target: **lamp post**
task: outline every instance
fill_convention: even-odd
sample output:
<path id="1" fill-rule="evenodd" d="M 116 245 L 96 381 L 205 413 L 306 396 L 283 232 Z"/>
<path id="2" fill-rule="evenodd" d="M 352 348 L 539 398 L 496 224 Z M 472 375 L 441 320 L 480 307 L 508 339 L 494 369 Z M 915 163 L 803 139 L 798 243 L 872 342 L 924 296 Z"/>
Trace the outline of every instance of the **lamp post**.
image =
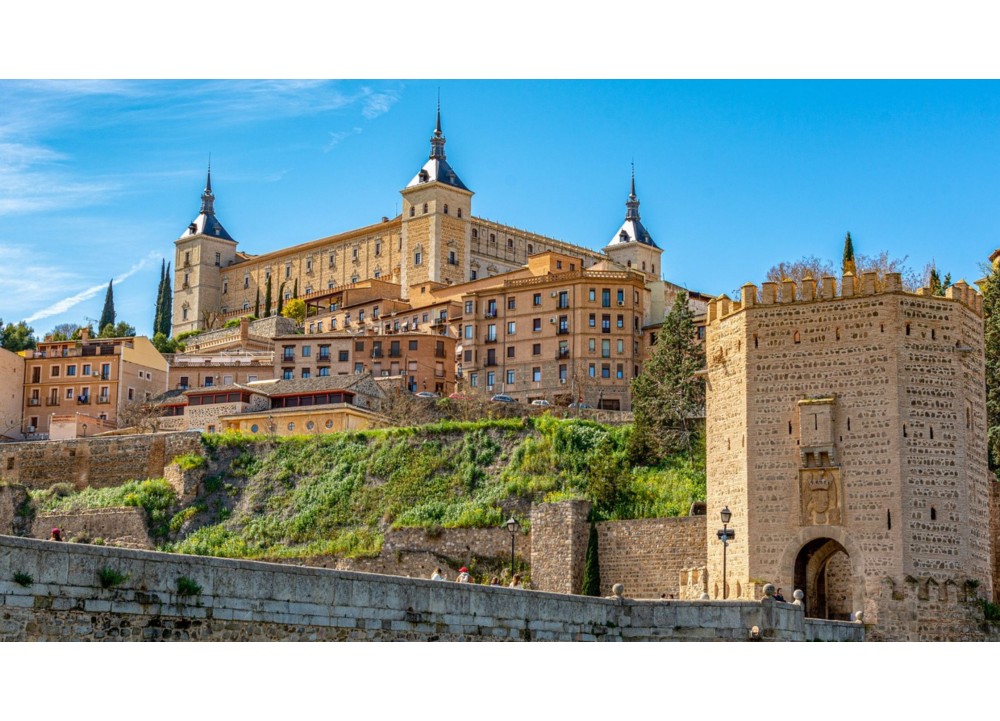
<path id="1" fill-rule="evenodd" d="M 731 519 L 732 514 L 726 505 L 720 513 L 720 515 L 724 528 L 717 531 L 717 536 L 721 541 L 723 545 L 723 599 L 727 599 L 727 546 L 729 541 L 735 538 L 735 529 L 729 529 L 728 525 Z"/>
<path id="2" fill-rule="evenodd" d="M 520 524 L 512 515 L 507 521 L 505 525 L 511 536 L 511 577 L 513 580 L 515 564 L 515 538 Z"/>
<path id="3" fill-rule="evenodd" d="M 87 436 L 87 423 L 83 423 L 82 425 L 83 431 L 83 437 L 86 438 Z"/>

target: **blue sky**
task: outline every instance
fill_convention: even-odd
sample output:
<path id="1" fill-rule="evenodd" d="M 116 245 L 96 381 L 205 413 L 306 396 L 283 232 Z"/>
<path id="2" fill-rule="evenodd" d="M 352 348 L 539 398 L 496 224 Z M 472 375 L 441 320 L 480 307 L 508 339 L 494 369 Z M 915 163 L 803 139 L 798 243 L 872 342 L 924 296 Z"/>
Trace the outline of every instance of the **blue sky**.
<path id="1" fill-rule="evenodd" d="M 150 330 L 161 258 L 172 259 L 173 242 L 197 213 L 210 153 L 217 214 L 245 252 L 260 253 L 358 227 L 398 213 L 400 190 L 426 159 L 439 87 L 449 161 L 474 192 L 473 214 L 594 248 L 605 245 L 622 221 L 632 159 L 643 220 L 662 249 L 665 278 L 707 293 L 729 293 L 746 281 L 759 282 L 773 263 L 812 254 L 837 259 L 845 232 L 851 231 L 858 253 L 890 252 L 918 270 L 933 259 L 941 270 L 974 281 L 982 261 L 1000 244 L 997 169 L 1000 165 L 1000 85 L 994 82 L 920 81 L 392 81 L 5 81 L 0 81 L 0 314 L 5 322 L 28 318 L 37 332 L 99 316 L 108 280 L 114 276 L 117 313 L 143 333 Z"/>

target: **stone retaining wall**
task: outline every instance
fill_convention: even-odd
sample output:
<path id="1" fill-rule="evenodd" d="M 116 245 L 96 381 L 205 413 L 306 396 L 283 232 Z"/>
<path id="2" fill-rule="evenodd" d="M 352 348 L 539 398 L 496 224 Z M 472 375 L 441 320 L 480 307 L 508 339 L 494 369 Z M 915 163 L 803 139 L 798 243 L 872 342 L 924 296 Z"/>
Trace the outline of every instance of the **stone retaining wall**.
<path id="1" fill-rule="evenodd" d="M 72 512 L 39 514 L 35 519 L 31 529 L 31 537 L 38 539 L 48 539 L 52 528 L 59 528 L 65 541 L 79 538 L 86 542 L 101 538 L 106 544 L 126 547 L 152 549 L 153 545 L 147 530 L 145 510 L 135 507 L 88 509 Z"/>
<path id="2" fill-rule="evenodd" d="M 384 534 L 383 555 L 389 554 L 399 551 L 426 551 L 461 562 L 468 563 L 474 557 L 499 558 L 509 559 L 511 547 L 511 535 L 505 528 L 452 528 L 430 531 L 420 528 L 406 528 L 388 531 Z M 515 538 L 515 556 L 526 562 L 531 558 L 530 534 L 516 533 Z"/>
<path id="3" fill-rule="evenodd" d="M 174 457 L 188 453 L 201 453 L 202 449 L 199 432 L 180 432 L 72 439 L 73 440 L 8 443 L 0 445 L 0 480 L 24 485 L 30 489 L 45 489 L 56 483 L 70 482 L 79 490 L 89 487 L 98 488 L 119 485 L 127 481 L 163 477 L 165 467 Z"/>
<path id="4" fill-rule="evenodd" d="M 252 562 L 0 537 L 0 641 L 59 640 L 567 640 L 749 640 L 754 626 L 763 640 L 809 640 L 821 632 L 830 640 L 864 640 L 862 625 L 805 621 L 800 607 L 768 601 L 716 602 L 654 601 L 592 598 Z M 126 578 L 120 584 L 102 588 L 98 575 L 107 568 Z M 178 594 L 178 580 L 199 586 L 200 593 Z M 13 580 L 15 573 L 31 577 L 28 586 Z"/>
<path id="5" fill-rule="evenodd" d="M 684 570 L 703 564 L 707 556 L 706 543 L 706 516 L 701 516 L 680 517 L 603 522 L 597 524 L 599 547 L 599 562 L 602 594 L 609 595 L 614 584 L 623 582 L 627 594 L 636 598 L 659 598 L 661 594 L 680 599 L 680 577 Z"/>

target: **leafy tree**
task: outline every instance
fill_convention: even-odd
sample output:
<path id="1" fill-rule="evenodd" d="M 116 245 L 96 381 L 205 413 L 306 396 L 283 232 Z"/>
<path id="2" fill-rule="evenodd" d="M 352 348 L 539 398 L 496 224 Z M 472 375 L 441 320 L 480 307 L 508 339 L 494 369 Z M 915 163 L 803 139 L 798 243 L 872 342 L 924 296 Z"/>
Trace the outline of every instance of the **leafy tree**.
<path id="1" fill-rule="evenodd" d="M 842 275 L 850 272 L 857 276 L 857 268 L 855 260 L 853 244 L 850 232 L 847 232 L 845 239 L 844 245 L 842 265 Z"/>
<path id="2" fill-rule="evenodd" d="M 584 567 L 581 591 L 581 595 L 592 596 L 600 596 L 600 577 L 598 551 L 599 542 L 596 524 L 592 522 L 590 528 Z"/>
<path id="3" fill-rule="evenodd" d="M 306 317 L 306 304 L 302 299 L 296 298 L 291 298 L 284 306 L 281 315 L 294 320 L 298 323 L 302 323 Z"/>
<path id="4" fill-rule="evenodd" d="M 83 331 L 87 331 L 88 337 L 95 338 L 94 328 L 93 330 L 92 322 L 88 322 L 87 326 L 79 327 L 73 332 L 70 338 L 72 340 L 81 340 L 83 336 Z"/>
<path id="5" fill-rule="evenodd" d="M 704 350 L 697 337 L 697 332 L 686 293 L 679 293 L 664 322 L 651 358 L 645 365 L 640 375 L 632 381 L 634 429 L 629 441 L 629 454 L 635 462 L 654 462 L 682 450 L 693 456 L 695 443 L 704 413 L 705 389 L 703 380 L 695 375 L 705 364 Z"/>
<path id="6" fill-rule="evenodd" d="M 125 321 L 121 321 L 116 324 L 108 324 L 104 326 L 98 336 L 100 338 L 116 338 L 131 337 L 136 335 L 136 329 Z"/>
<path id="7" fill-rule="evenodd" d="M 98 324 L 98 327 L 103 330 L 108 325 L 114 325 L 116 319 L 116 315 L 114 306 L 113 289 L 113 279 L 109 284 L 106 294 L 104 305 Z"/>
<path id="8" fill-rule="evenodd" d="M 185 348 L 185 344 L 176 339 L 171 339 L 167 337 L 161 332 L 156 332 L 151 341 L 158 351 L 165 354 L 182 352 Z"/>
<path id="9" fill-rule="evenodd" d="M 59 341 L 73 339 L 75 334 L 82 328 L 78 324 L 69 322 L 56 325 L 50 332 L 45 335 L 46 340 Z"/>
<path id="10" fill-rule="evenodd" d="M 986 405 L 990 466 L 995 470 L 1000 468 L 1000 268 L 994 266 L 986 279 L 980 285 L 984 295 L 985 355 Z"/>
<path id="11" fill-rule="evenodd" d="M 12 352 L 18 352 L 24 350 L 36 348 L 36 339 L 34 336 L 34 329 L 28 325 L 23 321 L 18 322 L 17 324 L 9 323 L 4 327 L 0 318 L 0 347 Z"/>
<path id="12" fill-rule="evenodd" d="M 272 313 L 272 280 L 270 275 L 267 275 L 264 304 L 264 313 L 262 317 L 270 317 Z"/>

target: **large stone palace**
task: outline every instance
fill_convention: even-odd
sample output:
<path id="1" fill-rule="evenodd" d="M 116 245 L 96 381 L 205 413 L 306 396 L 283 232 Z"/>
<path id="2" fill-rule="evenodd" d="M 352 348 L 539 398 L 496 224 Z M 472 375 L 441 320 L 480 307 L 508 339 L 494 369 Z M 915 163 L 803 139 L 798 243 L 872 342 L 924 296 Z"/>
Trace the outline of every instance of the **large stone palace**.
<path id="1" fill-rule="evenodd" d="M 447 161 L 439 107 L 428 159 L 402 191 L 402 215 L 371 225 L 256 256 L 242 253 L 215 213 L 210 171 L 198 216 L 175 243 L 173 333 L 210 329 L 231 319 L 254 314 L 269 315 L 294 296 L 304 299 L 310 311 L 305 332 L 335 338 L 346 333 L 372 336 L 425 331 L 458 339 L 447 362 L 452 368 L 437 373 L 428 386 L 417 371 L 424 362 L 401 353 L 392 360 L 373 348 L 376 338 L 344 360 L 352 372 L 407 376 L 410 390 L 455 391 L 453 372 L 470 387 L 509 394 L 519 400 L 582 401 L 608 409 L 629 410 L 629 382 L 638 374 L 656 328 L 680 288 L 662 280 L 662 252 L 641 221 L 633 174 L 624 221 L 601 252 L 475 217 L 472 193 Z M 331 371 L 316 364 L 275 363 L 278 376 L 310 377 Z M 691 303 L 701 311 L 708 298 L 694 292 Z"/>

